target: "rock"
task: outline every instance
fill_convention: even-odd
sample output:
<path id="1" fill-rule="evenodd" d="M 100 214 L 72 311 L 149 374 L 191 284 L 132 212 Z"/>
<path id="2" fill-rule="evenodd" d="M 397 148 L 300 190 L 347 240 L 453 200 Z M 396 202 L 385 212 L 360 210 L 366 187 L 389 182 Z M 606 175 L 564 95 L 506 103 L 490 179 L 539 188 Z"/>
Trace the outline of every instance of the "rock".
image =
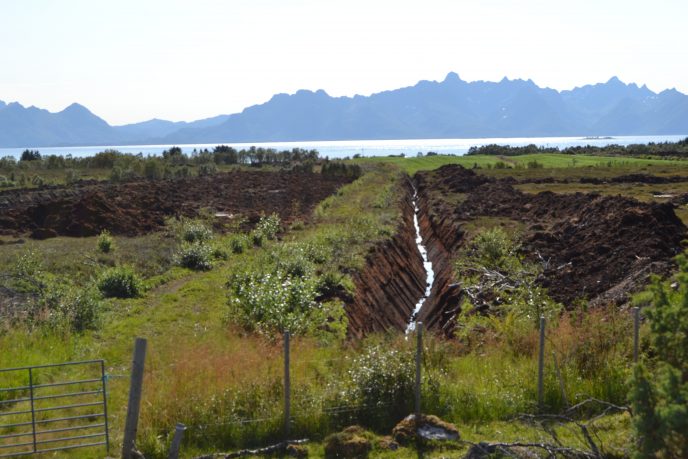
<path id="1" fill-rule="evenodd" d="M 302 458 L 308 457 L 308 450 L 305 446 L 301 445 L 289 444 L 286 448 L 286 455 L 291 457 Z"/>
<path id="2" fill-rule="evenodd" d="M 448 423 L 433 415 L 421 415 L 419 427 L 416 423 L 415 415 L 409 415 L 396 425 L 391 433 L 393 437 L 399 444 L 408 444 L 416 439 L 416 431 L 422 439 L 429 440 L 458 440 L 460 437 L 457 428 L 452 424 Z"/>
<path id="3" fill-rule="evenodd" d="M 372 448 L 371 442 L 367 437 L 366 432 L 361 426 L 349 426 L 341 432 L 330 435 L 325 440 L 325 458 L 340 459 L 349 458 L 353 459 L 366 458 Z"/>

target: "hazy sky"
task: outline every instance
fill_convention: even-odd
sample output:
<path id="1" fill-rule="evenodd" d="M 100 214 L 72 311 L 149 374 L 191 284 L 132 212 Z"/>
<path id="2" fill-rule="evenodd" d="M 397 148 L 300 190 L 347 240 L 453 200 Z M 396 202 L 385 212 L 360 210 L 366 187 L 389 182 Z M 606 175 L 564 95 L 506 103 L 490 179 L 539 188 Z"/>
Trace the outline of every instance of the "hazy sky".
<path id="1" fill-rule="evenodd" d="M 227 0 L 223 1 L 123 0 L 0 0 L 0 100 L 13 101 L 57 111 L 77 100 L 112 124 L 135 122 L 155 117 L 176 120 L 192 120 L 224 113 L 235 113 L 250 105 L 267 101 L 274 93 L 323 88 L 332 96 L 364 94 L 411 85 L 422 79 L 442 80 L 448 71 L 455 71 L 465 80 L 499 80 L 503 77 L 532 79 L 539 85 L 562 89 L 608 80 L 614 74 L 626 82 L 646 83 L 653 91 L 674 87 L 688 94 L 688 36 L 684 33 L 688 9 L 687 0 L 541 0 L 421 0 L 417 1 L 349 0 Z"/>

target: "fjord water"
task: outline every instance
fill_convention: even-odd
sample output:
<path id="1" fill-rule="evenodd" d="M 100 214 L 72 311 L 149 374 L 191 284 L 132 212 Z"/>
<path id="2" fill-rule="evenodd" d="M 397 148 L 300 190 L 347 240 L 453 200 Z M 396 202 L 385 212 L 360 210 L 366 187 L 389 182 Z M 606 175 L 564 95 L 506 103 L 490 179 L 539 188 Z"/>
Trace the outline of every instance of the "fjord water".
<path id="1" fill-rule="evenodd" d="M 534 144 L 541 147 L 557 147 L 561 149 L 574 146 L 604 146 L 612 144 L 624 145 L 666 142 L 674 142 L 685 139 L 687 135 L 635 136 L 617 136 L 608 138 L 560 137 L 509 138 L 451 139 L 368 140 L 324 141 L 272 142 L 240 143 L 224 142 L 237 149 L 247 149 L 252 146 L 282 150 L 290 150 L 294 148 L 317 149 L 322 157 L 337 158 L 351 157 L 357 154 L 364 156 L 383 156 L 404 154 L 408 156 L 414 156 L 419 152 L 427 153 L 431 151 L 441 154 L 464 155 L 470 147 L 492 144 L 519 146 Z M 159 155 L 174 145 L 126 145 L 120 146 L 40 147 L 27 147 L 38 150 L 44 155 L 71 155 L 75 157 L 89 156 L 107 149 L 114 149 L 121 152 L 148 155 Z M 218 143 L 210 144 L 194 144 L 178 145 L 189 155 L 194 149 L 199 150 L 205 149 L 212 150 Z M 20 157 L 24 148 L 0 148 L 0 157 L 9 156 Z"/>

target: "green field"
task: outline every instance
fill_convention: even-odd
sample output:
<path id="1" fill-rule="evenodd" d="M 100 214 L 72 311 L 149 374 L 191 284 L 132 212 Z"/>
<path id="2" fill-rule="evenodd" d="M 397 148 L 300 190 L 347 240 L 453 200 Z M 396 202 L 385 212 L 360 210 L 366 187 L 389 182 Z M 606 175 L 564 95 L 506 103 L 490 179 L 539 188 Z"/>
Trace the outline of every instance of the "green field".
<path id="1" fill-rule="evenodd" d="M 611 157 L 587 155 L 549 154 L 533 154 L 518 156 L 502 157 L 486 155 L 458 156 L 441 155 L 416 157 L 369 157 L 350 160 L 355 163 L 362 164 L 372 164 L 387 163 L 396 165 L 406 172 L 411 175 L 420 170 L 432 170 L 448 164 L 458 164 L 468 168 L 479 167 L 484 169 L 501 162 L 510 167 L 520 166 L 527 169 L 529 162 L 536 161 L 545 168 L 607 168 L 636 170 L 645 167 L 663 167 L 672 169 L 676 167 L 682 170 L 688 170 L 688 165 L 685 161 L 660 159 L 645 159 L 629 157 Z"/>
<path id="2" fill-rule="evenodd" d="M 176 422 L 188 425 L 182 457 L 270 444 L 282 439 L 282 317 L 252 316 L 229 300 L 237 295 L 231 284 L 246 275 L 267 283 L 264 273 L 300 272 L 306 290 L 311 282 L 353 293 L 351 275 L 365 265 L 365 256 L 373 245 L 389 239 L 399 222 L 398 189 L 407 174 L 457 163 L 495 177 L 605 177 L 637 172 L 665 175 L 688 175 L 688 164 L 678 161 L 559 155 L 530 155 L 510 158 L 434 156 L 418 158 L 366 158 L 350 160 L 365 167 L 365 175 L 319 204 L 311 220 L 285 229 L 278 239 L 249 243 L 253 234 L 216 234 L 211 243 L 227 255 L 215 259 L 210 271 L 194 271 L 176 265 L 174 258 L 179 246 L 171 231 L 136 238 L 114 237 L 115 249 L 110 255 L 98 252 L 96 238 L 62 238 L 0 245 L 1 271 L 13 271 L 28 253 L 41 265 L 34 275 L 46 283 L 64 285 L 78 292 L 93 287 L 108 266 L 129 265 L 143 278 L 143 295 L 134 299 L 100 299 L 97 324 L 84 331 L 71 330 L 62 323 L 40 318 L 4 324 L 0 336 L 0 368 L 95 358 L 105 358 L 109 376 L 109 410 L 114 453 L 121 445 L 126 407 L 129 368 L 134 337 L 147 337 L 149 348 L 144 386 L 144 398 L 137 445 L 148 458 L 165 457 Z M 324 316 L 308 312 L 292 345 L 293 437 L 312 439 L 307 447 L 313 457 L 322 457 L 325 436 L 351 424 L 360 424 L 370 431 L 374 446 L 370 457 L 455 457 L 467 451 L 469 443 L 433 444 L 390 451 L 377 444 L 398 420 L 413 409 L 413 341 L 400 334 L 371 336 L 361 341 L 345 340 L 343 324 L 332 311 Z M 423 409 L 457 425 L 465 442 L 553 441 L 546 430 L 513 419 L 520 414 L 536 414 L 537 331 L 533 325 L 506 316 L 478 323 L 457 341 L 428 336 L 423 351 Z M 560 388 L 565 387 L 569 404 L 591 397 L 626 405 L 632 367 L 630 317 L 625 311 L 599 310 L 580 319 L 585 307 L 561 315 L 552 321 L 547 353 L 558 357 L 562 379 L 557 378 L 552 358 L 546 358 L 545 401 L 548 411 L 560 414 L 567 406 Z M 598 406 L 581 417 L 610 457 L 628 457 L 632 452 L 634 430 L 627 414 L 592 419 L 603 410 Z M 580 449 L 589 448 L 573 423 L 552 427 L 563 444 Z M 596 187 L 520 184 L 525 191 L 598 191 Z M 604 191 L 643 197 L 645 186 L 615 186 Z M 58 453 L 54 457 L 103 457 L 101 449 Z M 475 220 L 469 230 L 471 238 L 496 224 L 490 219 Z M 324 307 L 341 311 L 342 304 L 336 297 Z M 232 250 L 237 237 L 245 242 L 241 254 Z M 534 160 L 544 167 L 527 168 Z M 670 185 L 683 192 L 683 183 Z M 508 168 L 494 168 L 502 160 Z M 644 343 L 650 330 L 643 327 Z"/>

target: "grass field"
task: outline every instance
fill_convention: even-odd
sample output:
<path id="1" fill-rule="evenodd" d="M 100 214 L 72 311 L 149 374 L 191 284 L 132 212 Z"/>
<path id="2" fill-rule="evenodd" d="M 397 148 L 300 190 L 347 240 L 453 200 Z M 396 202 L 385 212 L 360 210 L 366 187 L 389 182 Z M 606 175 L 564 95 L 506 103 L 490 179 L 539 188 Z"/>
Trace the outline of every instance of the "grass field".
<path id="1" fill-rule="evenodd" d="M 479 165 L 478 172 L 495 176 L 538 177 L 612 176 L 640 171 L 660 175 L 688 175 L 688 164 L 675 161 L 556 155 L 533 155 L 503 159 L 514 168 L 494 169 L 500 158 L 481 156 L 472 157 L 370 158 L 351 160 L 366 166 L 367 174 L 318 205 L 312 220 L 285 233 L 282 238 L 217 261 L 211 271 L 194 272 L 173 265 L 174 239 L 158 234 L 135 238 L 116 237 L 113 255 L 98 254 L 95 238 L 58 238 L 21 244 L 0 244 L 0 266 L 11 267 L 30 246 L 50 276 L 64 276 L 79 285 L 88 285 L 107 265 L 130 264 L 144 277 L 147 289 L 141 298 L 105 300 L 99 328 L 79 333 L 29 324 L 4 327 L 0 335 L 0 368 L 96 358 L 107 361 L 111 431 L 115 453 L 121 444 L 128 387 L 128 374 L 134 337 L 147 337 L 149 346 L 144 387 L 144 400 L 137 444 L 147 457 L 165 457 L 175 423 L 184 422 L 189 428 L 183 448 L 184 457 L 248 446 L 262 446 L 282 439 L 282 345 L 279 333 L 265 335 L 246 329 L 228 306 L 229 280 L 238 273 L 262 270 L 277 264 L 275 254 L 300 264 L 296 248 L 319 247 L 327 253 L 323 261 L 306 264 L 315 279 L 335 270 L 346 287 L 350 273 L 362 267 L 368 248 L 392 235 L 400 214 L 395 196 L 401 170 L 410 174 L 448 164 Z M 293 436 L 314 439 L 308 447 L 313 457 L 323 456 L 323 437 L 351 423 L 361 423 L 378 437 L 389 435 L 393 415 L 411 412 L 413 399 L 408 386 L 413 377 L 413 341 L 401 336 L 372 336 L 358 343 L 314 334 L 293 339 Z M 492 331 L 465 342 L 451 342 L 429 337 L 424 348 L 424 410 L 456 423 L 465 441 L 537 441 L 552 440 L 543 430 L 512 420 L 521 413 L 535 413 L 536 329 L 495 321 Z M 631 365 L 629 316 L 610 311 L 601 311 L 582 321 L 578 314 L 564 315 L 552 325 L 548 353 L 555 352 L 560 360 L 562 381 L 556 378 L 552 360 L 547 358 L 546 403 L 553 412 L 564 408 L 560 385 L 564 385 L 572 403 L 590 396 L 625 404 Z M 632 431 L 627 414 L 596 420 L 594 431 L 609 454 L 629 455 Z M 543 190 L 618 193 L 644 198 L 656 186 L 571 186 L 519 185 L 529 193 Z M 446 446 L 432 445 L 421 457 L 452 457 L 467 451 L 467 443 Z M 376 447 L 370 457 L 420 457 L 415 447 L 391 451 Z M 556 429 L 562 442 L 578 447 L 586 447 L 570 424 Z M 367 402 L 362 388 L 381 390 L 390 384 L 389 392 L 378 392 L 380 405 L 361 408 Z M 53 457 L 101 457 L 102 449 L 59 453 Z M 475 234 L 496 223 L 489 219 L 472 223 L 468 233 Z M 217 236 L 216 243 L 228 248 L 234 235 Z M 683 183 L 659 188 L 682 191 Z M 545 167 L 527 168 L 532 160 Z M 369 373 L 361 362 L 372 362 Z"/>
<path id="2" fill-rule="evenodd" d="M 396 165 L 410 175 L 420 170 L 432 170 L 448 164 L 458 164 L 467 168 L 478 167 L 485 169 L 500 162 L 512 168 L 507 170 L 495 169 L 493 173 L 510 175 L 514 174 L 551 173 L 550 169 L 571 168 L 599 168 L 603 170 L 613 169 L 617 173 L 623 169 L 636 170 L 648 167 L 652 170 L 657 167 L 663 167 L 675 173 L 674 167 L 683 172 L 688 172 L 688 162 L 677 160 L 628 158 L 581 155 L 549 154 L 533 154 L 520 156 L 502 157 L 485 155 L 465 156 L 455 156 L 443 155 L 416 157 L 369 157 L 349 160 L 359 164 L 373 164 L 386 163 Z M 535 161 L 546 169 L 527 169 L 528 163 Z M 527 171 L 519 171 L 515 166 L 523 167 Z M 567 172 L 557 172 L 563 175 Z"/>

